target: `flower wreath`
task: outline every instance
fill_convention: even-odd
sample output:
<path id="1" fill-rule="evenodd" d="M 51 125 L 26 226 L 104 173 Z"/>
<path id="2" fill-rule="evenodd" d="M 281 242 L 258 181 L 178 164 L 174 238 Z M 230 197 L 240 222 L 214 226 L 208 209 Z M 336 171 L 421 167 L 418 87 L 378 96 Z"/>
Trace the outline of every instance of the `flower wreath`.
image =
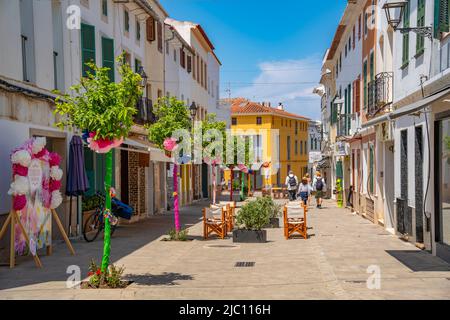
<path id="1" fill-rule="evenodd" d="M 26 207 L 27 201 L 26 195 L 30 192 L 30 183 L 28 177 L 28 170 L 33 160 L 38 159 L 47 163 L 49 168 L 49 177 L 42 177 L 42 199 L 44 207 L 48 209 L 56 209 L 62 202 L 62 196 L 60 191 L 63 172 L 60 168 L 61 157 L 56 153 L 50 152 L 45 148 L 46 140 L 44 137 L 37 137 L 27 141 L 20 147 L 13 151 L 10 158 L 12 163 L 13 179 L 8 194 L 13 196 L 13 210 L 20 211 Z"/>

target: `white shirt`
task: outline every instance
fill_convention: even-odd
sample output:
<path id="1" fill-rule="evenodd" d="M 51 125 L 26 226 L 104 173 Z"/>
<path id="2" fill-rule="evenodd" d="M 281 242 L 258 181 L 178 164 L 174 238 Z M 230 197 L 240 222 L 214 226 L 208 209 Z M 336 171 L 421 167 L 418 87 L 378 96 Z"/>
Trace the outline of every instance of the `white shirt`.
<path id="1" fill-rule="evenodd" d="M 297 190 L 298 184 L 299 184 L 297 176 L 293 175 L 288 175 L 286 178 L 285 185 L 286 183 L 287 189 L 288 190 Z M 290 177 L 294 177 L 296 182 L 296 185 L 294 186 L 290 186 L 289 182 L 290 178 Z"/>

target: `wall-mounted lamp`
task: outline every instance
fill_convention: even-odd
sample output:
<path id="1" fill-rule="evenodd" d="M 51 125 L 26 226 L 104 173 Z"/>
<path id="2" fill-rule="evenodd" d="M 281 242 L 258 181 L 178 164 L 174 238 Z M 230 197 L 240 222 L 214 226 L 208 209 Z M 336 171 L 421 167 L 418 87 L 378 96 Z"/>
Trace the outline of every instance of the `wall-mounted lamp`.
<path id="1" fill-rule="evenodd" d="M 395 31 L 399 31 L 402 33 L 408 33 L 412 31 L 421 36 L 428 37 L 431 41 L 433 36 L 433 31 L 432 27 L 426 26 L 420 27 L 416 27 L 398 28 L 404 15 L 405 8 L 408 4 L 408 2 L 404 0 L 396 0 L 394 1 L 390 1 L 386 3 L 383 7 L 385 11 L 386 17 L 389 24 Z"/>

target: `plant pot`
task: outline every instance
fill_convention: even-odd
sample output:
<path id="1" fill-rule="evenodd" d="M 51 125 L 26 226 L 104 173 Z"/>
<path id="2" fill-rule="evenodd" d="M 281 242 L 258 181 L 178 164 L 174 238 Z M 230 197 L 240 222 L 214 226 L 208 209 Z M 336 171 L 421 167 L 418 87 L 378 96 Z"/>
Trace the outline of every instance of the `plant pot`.
<path id="1" fill-rule="evenodd" d="M 265 226 L 263 227 L 266 228 L 277 228 L 281 227 L 279 225 L 279 218 L 270 218 L 269 223 Z"/>
<path id="2" fill-rule="evenodd" d="M 233 242 L 236 243 L 263 243 L 267 242 L 267 234 L 266 230 L 252 230 L 238 229 L 233 231 Z"/>

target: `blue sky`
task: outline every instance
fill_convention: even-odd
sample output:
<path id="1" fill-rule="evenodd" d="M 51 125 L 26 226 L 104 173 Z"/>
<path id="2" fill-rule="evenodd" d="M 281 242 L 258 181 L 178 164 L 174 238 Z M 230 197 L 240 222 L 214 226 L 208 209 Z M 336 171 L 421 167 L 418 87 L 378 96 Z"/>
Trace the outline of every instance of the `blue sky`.
<path id="1" fill-rule="evenodd" d="M 311 93 L 320 78 L 320 65 L 326 49 L 331 43 L 335 30 L 348 0 L 326 0 L 322 1 L 300 0 L 281 0 L 277 1 L 261 0 L 159 0 L 171 17 L 178 20 L 186 20 L 200 23 L 207 33 L 216 48 L 216 53 L 223 64 L 221 74 L 221 97 L 228 97 L 229 93 L 226 89 L 231 88 L 231 97 L 241 96 L 256 101 L 271 101 L 272 105 L 283 102 L 287 110 L 314 119 L 320 119 L 320 99 Z"/>

